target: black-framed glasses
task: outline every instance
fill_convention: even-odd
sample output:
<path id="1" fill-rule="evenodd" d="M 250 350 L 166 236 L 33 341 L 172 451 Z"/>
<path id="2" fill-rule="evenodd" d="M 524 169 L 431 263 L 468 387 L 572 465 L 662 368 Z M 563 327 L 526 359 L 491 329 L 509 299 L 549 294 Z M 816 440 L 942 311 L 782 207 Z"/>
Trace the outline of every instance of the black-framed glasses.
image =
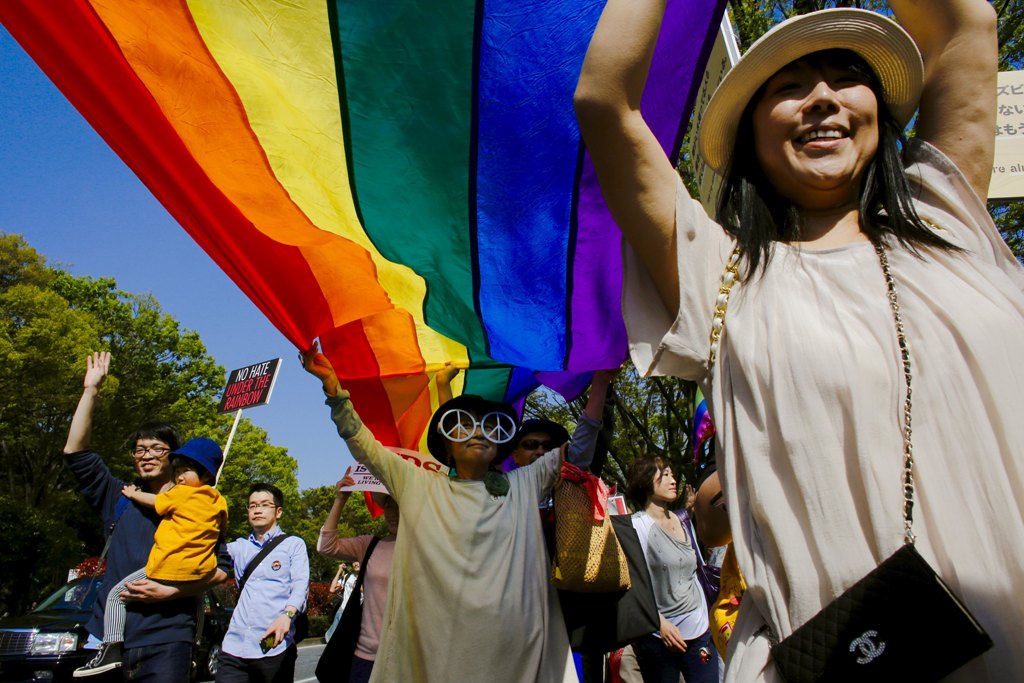
<path id="1" fill-rule="evenodd" d="M 155 458 L 161 459 L 165 457 L 170 453 L 171 449 L 165 446 L 145 446 L 137 445 L 129 451 L 135 460 L 142 460 L 147 454 L 151 454 Z"/>
<path id="2" fill-rule="evenodd" d="M 554 443 L 548 440 L 528 439 L 524 439 L 519 443 L 519 447 L 528 450 L 535 450 L 539 448 L 547 452 L 551 450 L 555 447 Z"/>
<path id="3" fill-rule="evenodd" d="M 465 410 L 454 408 L 447 411 L 443 414 L 438 424 L 438 431 L 449 440 L 455 442 L 464 442 L 469 440 L 479 429 L 484 438 L 494 443 L 506 443 L 514 437 L 516 430 L 515 420 L 507 414 L 502 412 L 491 412 L 483 415 L 478 422 L 475 416 Z"/>

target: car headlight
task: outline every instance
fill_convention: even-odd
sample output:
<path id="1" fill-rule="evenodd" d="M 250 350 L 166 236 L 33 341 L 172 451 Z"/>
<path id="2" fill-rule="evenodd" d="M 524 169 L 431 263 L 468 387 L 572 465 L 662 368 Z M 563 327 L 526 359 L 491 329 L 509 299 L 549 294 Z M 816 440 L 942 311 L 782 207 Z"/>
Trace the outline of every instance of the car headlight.
<path id="1" fill-rule="evenodd" d="M 71 632 L 59 632 L 55 633 L 38 633 L 34 636 L 30 650 L 30 655 L 54 655 L 75 650 L 78 643 L 78 635 Z"/>

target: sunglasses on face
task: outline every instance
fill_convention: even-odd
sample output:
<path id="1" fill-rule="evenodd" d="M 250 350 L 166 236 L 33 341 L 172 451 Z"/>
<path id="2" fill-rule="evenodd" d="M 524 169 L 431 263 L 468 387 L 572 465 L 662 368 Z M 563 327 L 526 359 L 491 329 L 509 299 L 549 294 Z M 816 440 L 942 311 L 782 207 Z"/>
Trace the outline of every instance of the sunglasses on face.
<path id="1" fill-rule="evenodd" d="M 542 449 L 546 452 L 549 451 L 555 447 L 554 443 L 548 440 L 528 439 L 524 439 L 519 443 L 519 447 L 528 450 Z"/>
<path id="2" fill-rule="evenodd" d="M 476 417 L 470 413 L 461 409 L 450 409 L 443 414 L 438 424 L 438 431 L 449 440 L 455 442 L 464 442 L 469 440 L 479 429 L 484 438 L 494 443 L 501 444 L 509 441 L 514 437 L 516 430 L 515 421 L 508 415 L 502 412 L 491 412 L 484 415 L 478 421 Z"/>

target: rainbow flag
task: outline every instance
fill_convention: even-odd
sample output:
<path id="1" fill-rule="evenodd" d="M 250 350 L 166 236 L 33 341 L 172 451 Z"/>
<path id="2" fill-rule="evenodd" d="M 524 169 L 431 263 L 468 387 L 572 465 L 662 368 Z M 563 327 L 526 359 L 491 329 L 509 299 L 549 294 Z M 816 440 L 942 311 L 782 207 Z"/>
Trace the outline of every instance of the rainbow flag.
<path id="1" fill-rule="evenodd" d="M 570 397 L 585 389 L 593 369 L 618 366 L 627 353 L 620 307 L 620 236 L 608 214 L 572 115 L 572 94 L 585 51 L 604 3 L 600 0 L 293 0 L 2 0 L 0 22 L 205 251 L 297 348 L 318 337 L 365 421 L 384 444 L 421 450 L 423 433 L 437 401 L 432 376 L 447 360 L 465 368 L 452 390 L 517 402 L 542 383 Z M 674 158 L 724 5 L 723 0 L 670 0 L 642 108 L 669 156 Z"/>
<path id="2" fill-rule="evenodd" d="M 695 408 L 692 425 L 691 446 L 695 465 L 699 468 L 706 466 L 708 462 L 701 462 L 701 454 L 706 452 L 705 443 L 716 435 L 716 430 L 709 413 L 706 401 L 701 390 L 697 388 L 694 400 Z"/>

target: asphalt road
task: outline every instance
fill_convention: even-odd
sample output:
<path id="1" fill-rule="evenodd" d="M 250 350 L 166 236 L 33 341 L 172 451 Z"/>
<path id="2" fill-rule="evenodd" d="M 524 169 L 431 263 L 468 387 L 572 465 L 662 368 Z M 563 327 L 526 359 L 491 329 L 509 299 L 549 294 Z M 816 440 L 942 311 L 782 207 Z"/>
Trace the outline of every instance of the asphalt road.
<path id="1" fill-rule="evenodd" d="M 324 645 L 321 638 L 311 638 L 299 645 L 294 679 L 294 683 L 312 683 L 316 681 L 315 672 L 316 665 L 325 646 Z"/>

